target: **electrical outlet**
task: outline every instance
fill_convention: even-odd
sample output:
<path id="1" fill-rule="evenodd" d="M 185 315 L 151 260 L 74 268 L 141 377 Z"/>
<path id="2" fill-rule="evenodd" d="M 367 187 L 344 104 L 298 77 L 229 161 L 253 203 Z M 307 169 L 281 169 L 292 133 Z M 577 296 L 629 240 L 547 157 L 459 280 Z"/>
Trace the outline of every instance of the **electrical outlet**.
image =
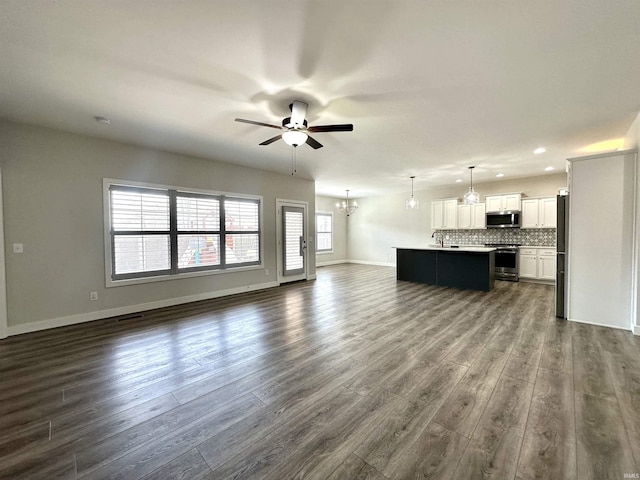
<path id="1" fill-rule="evenodd" d="M 14 243 L 13 246 L 13 253 L 15 253 L 20 254 L 24 252 L 23 245 L 22 243 Z"/>
<path id="2" fill-rule="evenodd" d="M 269 276 L 269 270 L 267 269 L 265 269 L 265 276 Z"/>
<path id="3" fill-rule="evenodd" d="M 95 292 L 90 292 L 90 301 L 97 301 L 98 299 L 98 293 L 94 291 Z"/>

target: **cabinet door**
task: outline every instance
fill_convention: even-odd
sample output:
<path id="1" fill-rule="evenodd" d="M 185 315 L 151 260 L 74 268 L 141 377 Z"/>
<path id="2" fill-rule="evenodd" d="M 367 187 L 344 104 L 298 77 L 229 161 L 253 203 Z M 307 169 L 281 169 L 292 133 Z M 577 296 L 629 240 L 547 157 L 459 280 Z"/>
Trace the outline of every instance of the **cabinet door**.
<path id="1" fill-rule="evenodd" d="M 526 199 L 521 202 L 522 207 L 522 211 L 521 228 L 538 228 L 539 210 L 539 203 L 538 199 Z"/>
<path id="2" fill-rule="evenodd" d="M 485 199 L 486 211 L 489 212 L 494 212 L 503 210 L 502 205 L 502 197 L 500 196 L 486 196 Z"/>
<path id="3" fill-rule="evenodd" d="M 540 228 L 557 228 L 557 217 L 556 200 L 555 196 L 550 198 L 544 198 L 539 200 L 539 224 Z"/>
<path id="4" fill-rule="evenodd" d="M 450 200 L 444 200 L 444 214 L 443 229 L 457 229 L 457 221 L 458 203 L 456 199 Z"/>
<path id="5" fill-rule="evenodd" d="M 540 279 L 551 280 L 555 280 L 556 274 L 556 255 L 540 255 L 538 258 L 538 275 Z"/>
<path id="6" fill-rule="evenodd" d="M 503 204 L 504 210 L 521 210 L 521 194 L 511 194 L 503 196 Z"/>
<path id="7" fill-rule="evenodd" d="M 444 201 L 433 201 L 431 204 L 431 229 L 442 229 L 444 224 Z"/>
<path id="8" fill-rule="evenodd" d="M 478 229 L 486 229 L 486 213 L 485 204 L 477 204 L 473 206 L 471 218 L 471 228 Z"/>
<path id="9" fill-rule="evenodd" d="M 472 228 L 471 205 L 458 205 L 458 229 L 468 229 Z"/>
<path id="10" fill-rule="evenodd" d="M 520 254 L 519 261 L 520 259 L 519 268 L 519 276 L 523 278 L 537 278 L 537 255 Z"/>

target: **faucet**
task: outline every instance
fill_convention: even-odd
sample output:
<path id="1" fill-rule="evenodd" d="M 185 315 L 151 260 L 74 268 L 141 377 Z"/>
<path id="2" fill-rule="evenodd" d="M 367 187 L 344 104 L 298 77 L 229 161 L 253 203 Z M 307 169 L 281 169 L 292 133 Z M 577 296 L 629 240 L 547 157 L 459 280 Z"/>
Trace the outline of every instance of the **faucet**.
<path id="1" fill-rule="evenodd" d="M 431 237 L 436 239 L 435 240 L 441 245 L 439 246 L 444 247 L 444 233 L 436 231 L 434 231 Z M 435 236 L 438 235 L 439 237 L 439 239 Z"/>

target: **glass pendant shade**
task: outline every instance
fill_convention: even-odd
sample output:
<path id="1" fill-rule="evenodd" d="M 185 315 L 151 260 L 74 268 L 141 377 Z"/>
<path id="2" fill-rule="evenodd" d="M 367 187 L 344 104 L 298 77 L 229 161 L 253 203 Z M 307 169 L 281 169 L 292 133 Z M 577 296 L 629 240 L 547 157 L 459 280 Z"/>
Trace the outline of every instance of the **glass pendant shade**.
<path id="1" fill-rule="evenodd" d="M 336 203 L 336 208 L 339 213 L 344 215 L 349 216 L 356 211 L 358 207 L 357 202 L 354 201 L 352 202 L 349 201 L 349 190 L 346 190 L 346 200 Z"/>
<path id="2" fill-rule="evenodd" d="M 292 146 L 296 146 L 304 144 L 307 141 L 308 135 L 304 132 L 297 130 L 288 130 L 282 134 L 282 139 L 288 144 Z"/>
<path id="3" fill-rule="evenodd" d="M 480 199 L 480 195 L 472 188 L 474 187 L 470 187 L 469 191 L 464 194 L 463 199 L 463 203 L 467 205 L 471 205 L 479 203 Z"/>
<path id="4" fill-rule="evenodd" d="M 405 208 L 408 209 L 415 209 L 419 208 L 419 202 L 414 196 L 414 180 L 415 176 L 412 176 L 411 179 L 412 185 L 410 198 L 406 201 Z"/>
<path id="5" fill-rule="evenodd" d="M 474 190 L 473 186 L 473 182 L 472 173 L 475 166 L 471 166 L 467 168 L 469 168 L 470 174 L 470 184 L 469 191 L 466 192 L 463 197 L 463 203 L 466 205 L 474 205 L 480 202 L 480 194 Z"/>

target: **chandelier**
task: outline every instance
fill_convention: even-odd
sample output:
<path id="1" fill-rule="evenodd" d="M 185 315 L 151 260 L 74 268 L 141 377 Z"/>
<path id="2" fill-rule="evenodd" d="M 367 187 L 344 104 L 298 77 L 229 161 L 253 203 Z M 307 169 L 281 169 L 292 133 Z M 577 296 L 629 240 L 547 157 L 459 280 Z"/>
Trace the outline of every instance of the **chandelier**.
<path id="1" fill-rule="evenodd" d="M 466 192 L 463 197 L 463 203 L 466 205 L 474 205 L 480 202 L 480 194 L 475 191 L 473 187 L 472 173 L 475 166 L 471 166 L 467 168 L 469 168 L 470 174 L 470 186 L 469 191 Z"/>
<path id="2" fill-rule="evenodd" d="M 348 216 L 355 212 L 358 207 L 357 202 L 353 201 L 351 204 L 349 201 L 349 191 L 347 188 L 346 193 L 346 200 L 336 203 L 336 208 L 339 213 Z"/>
<path id="3" fill-rule="evenodd" d="M 408 209 L 415 209 L 419 208 L 419 202 L 414 196 L 414 182 L 415 176 L 411 176 L 411 195 L 409 199 L 406 202 L 405 208 Z"/>

